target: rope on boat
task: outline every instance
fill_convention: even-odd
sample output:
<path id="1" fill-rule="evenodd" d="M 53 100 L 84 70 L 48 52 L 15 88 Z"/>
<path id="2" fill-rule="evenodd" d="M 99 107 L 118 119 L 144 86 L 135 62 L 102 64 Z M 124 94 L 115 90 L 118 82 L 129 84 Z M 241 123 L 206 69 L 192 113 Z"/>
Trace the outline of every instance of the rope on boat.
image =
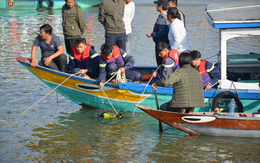
<path id="1" fill-rule="evenodd" d="M 109 99 L 103 89 L 102 87 L 101 89 L 109 102 L 112 107 L 116 113 L 117 115 L 118 113 L 114 107 Z"/>
<path id="2" fill-rule="evenodd" d="M 113 73 L 112 77 L 104 83 L 104 85 L 114 78 L 114 77 L 116 74 L 116 78 L 115 82 L 116 84 L 120 83 L 124 83 L 128 81 L 127 80 L 125 76 L 125 73 L 121 73 L 121 70 L 116 71 L 118 72 Z M 117 115 L 118 113 L 109 99 L 103 89 L 102 87 L 101 89 L 109 102 L 112 107 L 116 113 Z"/>
<path id="3" fill-rule="evenodd" d="M 138 103 L 136 104 L 140 104 L 140 99 L 141 101 L 142 96 L 144 93 L 146 89 L 146 88 L 152 79 L 154 77 L 152 76 L 149 80 L 144 89 L 141 95 Z M 137 107 L 136 106 L 133 112 L 133 116 L 135 112 Z M 160 68 L 158 68 L 154 71 L 156 71 Z"/>
<path id="4" fill-rule="evenodd" d="M 39 102 L 48 95 L 55 90 L 64 83 L 70 78 L 75 75 L 78 74 L 77 72 L 76 74 L 72 74 L 61 83 L 57 86 L 51 91 L 48 93 L 43 97 L 31 106 L 23 112 L 20 116 L 24 114 L 25 113 Z"/>

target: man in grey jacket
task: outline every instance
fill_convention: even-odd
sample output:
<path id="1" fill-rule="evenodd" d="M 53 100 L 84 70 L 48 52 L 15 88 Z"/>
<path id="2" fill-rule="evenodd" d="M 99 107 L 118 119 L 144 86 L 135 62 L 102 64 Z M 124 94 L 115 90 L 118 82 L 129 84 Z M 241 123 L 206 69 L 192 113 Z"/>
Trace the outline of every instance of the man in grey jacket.
<path id="1" fill-rule="evenodd" d="M 120 0 L 104 0 L 101 4 L 99 8 L 99 13 L 98 18 L 100 22 L 101 22 L 105 29 L 105 43 L 113 46 L 116 45 L 120 48 L 126 51 L 126 38 L 125 25 L 123 21 L 125 4 L 124 1 Z"/>

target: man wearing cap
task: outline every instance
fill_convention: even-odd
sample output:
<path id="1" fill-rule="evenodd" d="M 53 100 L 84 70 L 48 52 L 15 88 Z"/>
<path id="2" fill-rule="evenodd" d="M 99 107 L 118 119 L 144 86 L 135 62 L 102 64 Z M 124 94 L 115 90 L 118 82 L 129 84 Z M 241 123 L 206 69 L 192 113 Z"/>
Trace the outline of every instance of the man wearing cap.
<path id="1" fill-rule="evenodd" d="M 155 47 L 156 59 L 157 65 L 161 65 L 162 63 L 162 58 L 159 56 L 158 47 L 159 42 L 166 42 L 167 44 L 169 43 L 168 38 L 168 33 L 169 29 L 168 26 L 170 23 L 167 19 L 167 12 L 168 0 L 159 0 L 153 2 L 158 5 L 156 7 L 157 10 L 160 14 L 157 19 L 154 26 L 153 31 L 154 32 L 146 34 L 148 38 L 153 37 L 153 41 L 155 42 Z"/>

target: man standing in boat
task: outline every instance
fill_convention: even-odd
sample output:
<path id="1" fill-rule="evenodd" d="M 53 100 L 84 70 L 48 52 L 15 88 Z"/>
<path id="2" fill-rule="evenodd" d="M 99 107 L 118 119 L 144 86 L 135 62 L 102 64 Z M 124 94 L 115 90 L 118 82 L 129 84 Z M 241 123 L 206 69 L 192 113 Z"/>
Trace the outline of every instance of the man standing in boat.
<path id="1" fill-rule="evenodd" d="M 162 58 L 159 56 L 158 47 L 159 42 L 164 42 L 169 43 L 168 36 L 169 29 L 168 26 L 170 23 L 167 19 L 166 15 L 167 11 L 168 0 L 159 0 L 153 2 L 158 5 L 156 7 L 157 10 L 160 14 L 157 19 L 154 25 L 153 32 L 151 33 L 146 34 L 146 35 L 148 38 L 152 37 L 155 44 L 155 53 L 157 65 L 158 66 L 162 64 Z"/>
<path id="2" fill-rule="evenodd" d="M 79 76 L 83 75 L 83 77 L 88 79 L 93 78 L 98 78 L 99 72 L 98 73 L 99 67 L 99 54 L 94 50 L 94 46 L 87 44 L 86 43 L 86 39 L 84 38 L 78 38 L 76 41 L 75 45 L 72 48 L 71 55 L 70 53 L 70 58 L 68 66 L 67 72 L 72 74 L 79 73 Z"/>
<path id="3" fill-rule="evenodd" d="M 192 59 L 191 63 L 192 67 L 199 71 L 200 74 L 203 82 L 203 86 L 205 91 L 210 90 L 212 87 L 217 86 L 218 80 L 222 79 L 221 78 L 221 74 L 217 67 L 215 67 L 213 63 L 209 62 L 206 60 L 201 59 L 201 54 L 199 51 L 195 50 L 194 49 L 191 53 Z"/>
<path id="4" fill-rule="evenodd" d="M 181 54 L 180 55 L 179 60 L 179 64 L 180 68 L 176 70 L 172 74 L 165 78 L 157 80 L 154 84 L 152 84 L 153 89 L 155 90 L 159 87 L 157 86 L 162 86 L 170 84 L 173 84 L 174 89 L 172 99 L 171 101 L 163 104 L 159 108 L 164 111 L 183 112 L 181 113 L 189 112 L 193 112 L 195 106 L 196 107 L 204 107 L 204 102 L 203 85 L 201 77 L 198 71 L 197 71 L 190 66 L 191 60 L 191 54 L 186 52 L 185 52 Z"/>
<path id="5" fill-rule="evenodd" d="M 41 55 L 42 55 L 41 59 L 41 63 L 46 67 L 64 72 L 66 67 L 67 61 L 67 57 L 64 53 L 64 49 L 63 48 L 62 43 L 59 37 L 52 33 L 52 28 L 49 24 L 45 24 L 40 27 L 40 33 L 34 40 L 31 52 L 31 57 L 32 61 L 31 62 L 31 66 L 35 67 L 37 65 L 36 60 L 36 51 L 39 46 L 41 49 Z"/>
<path id="6" fill-rule="evenodd" d="M 77 38 L 82 37 L 86 29 L 86 25 L 85 18 L 80 6 L 74 1 L 76 0 L 65 0 L 66 4 L 62 7 L 62 22 L 63 32 L 65 40 L 65 44 L 67 53 L 70 54 L 73 46 L 74 46 Z"/>
<path id="7" fill-rule="evenodd" d="M 158 66 L 159 72 L 158 71 L 154 71 L 153 74 L 153 78 L 150 83 L 151 84 L 155 83 L 156 80 L 168 77 L 171 74 L 178 68 L 179 68 L 179 58 L 180 54 L 177 50 L 173 49 L 170 52 L 169 50 L 166 43 L 164 42 L 160 42 L 158 45 L 158 49 L 159 55 L 162 59 L 163 57 L 162 63 L 163 64 Z M 166 85 L 166 87 L 171 87 L 173 86 L 171 83 L 170 85 Z"/>
<path id="8" fill-rule="evenodd" d="M 121 73 L 125 73 L 125 75 L 126 79 L 130 79 L 134 82 L 139 82 L 141 79 L 141 74 L 138 72 L 133 70 L 132 68 L 134 65 L 135 61 L 133 57 L 125 52 L 124 50 L 116 46 L 112 46 L 109 44 L 103 44 L 101 47 L 101 55 L 99 61 L 99 77 L 100 87 L 103 88 L 104 84 L 106 81 L 106 77 L 110 78 L 119 70 L 121 70 Z"/>
<path id="9" fill-rule="evenodd" d="M 104 0 L 100 5 L 98 19 L 105 29 L 105 43 L 113 46 L 117 45 L 117 46 L 125 51 L 126 51 L 126 34 L 124 20 L 123 22 L 125 4 L 123 0 Z"/>

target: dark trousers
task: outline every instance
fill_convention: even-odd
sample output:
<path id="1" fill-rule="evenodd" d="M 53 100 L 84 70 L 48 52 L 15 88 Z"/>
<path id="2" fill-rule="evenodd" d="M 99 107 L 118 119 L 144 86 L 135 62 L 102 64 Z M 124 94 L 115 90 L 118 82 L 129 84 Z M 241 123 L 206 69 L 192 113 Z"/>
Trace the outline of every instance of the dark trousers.
<path id="1" fill-rule="evenodd" d="M 59 71 L 65 72 L 66 70 L 67 60 L 67 56 L 65 54 L 61 54 L 61 55 L 53 59 L 52 60 L 48 66 L 44 64 L 45 60 L 44 59 L 48 57 L 42 57 L 41 59 L 41 63 L 46 67 Z"/>
<path id="2" fill-rule="evenodd" d="M 167 102 L 165 103 L 160 106 L 160 110 L 165 111 L 177 112 L 181 112 L 181 109 L 186 109 L 185 113 L 188 113 L 190 109 L 193 109 L 190 107 L 176 108 L 170 107 L 170 102 Z"/>
<path id="3" fill-rule="evenodd" d="M 114 34 L 106 33 L 105 36 L 105 43 L 113 46 L 117 45 L 117 46 L 125 51 L 126 51 L 126 35 L 125 33 L 119 34 Z"/>
<path id="4" fill-rule="evenodd" d="M 163 57 L 162 59 L 159 55 L 159 53 L 158 49 L 159 43 L 155 43 L 155 53 L 157 65 L 158 66 L 162 64 Z"/>
<path id="5" fill-rule="evenodd" d="M 72 47 L 75 45 L 77 38 L 72 38 L 74 39 L 65 39 L 65 45 L 67 53 L 70 55 L 72 50 Z"/>
<path id="6" fill-rule="evenodd" d="M 132 69 L 127 69 L 125 72 L 126 79 L 130 79 L 134 81 L 140 81 L 142 76 L 139 72 L 135 71 Z M 116 72 L 118 69 L 117 65 L 115 63 L 111 63 L 107 65 L 107 72 L 110 74 L 113 72 Z M 108 75 L 108 77 L 109 79 L 112 75 Z"/>

